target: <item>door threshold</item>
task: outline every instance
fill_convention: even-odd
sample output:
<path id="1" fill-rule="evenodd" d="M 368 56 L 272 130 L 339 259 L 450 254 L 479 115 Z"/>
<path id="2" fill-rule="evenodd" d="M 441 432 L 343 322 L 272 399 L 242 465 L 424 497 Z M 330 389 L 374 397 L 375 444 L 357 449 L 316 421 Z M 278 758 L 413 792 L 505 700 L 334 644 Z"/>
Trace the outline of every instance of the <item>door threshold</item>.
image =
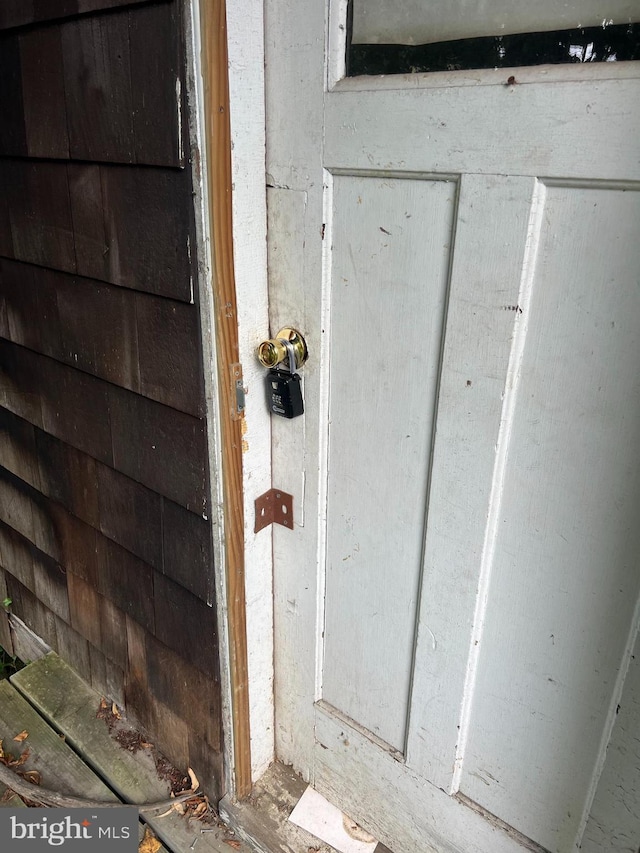
<path id="1" fill-rule="evenodd" d="M 219 804 L 220 817 L 234 832 L 236 836 L 258 853 L 336 853 L 335 848 L 303 829 L 290 822 L 288 818 L 307 787 L 307 783 L 289 767 L 277 762 L 271 766 L 254 786 L 251 796 L 243 802 L 234 802 L 227 796 Z M 387 847 L 379 842 L 374 853 L 392 853 Z"/>

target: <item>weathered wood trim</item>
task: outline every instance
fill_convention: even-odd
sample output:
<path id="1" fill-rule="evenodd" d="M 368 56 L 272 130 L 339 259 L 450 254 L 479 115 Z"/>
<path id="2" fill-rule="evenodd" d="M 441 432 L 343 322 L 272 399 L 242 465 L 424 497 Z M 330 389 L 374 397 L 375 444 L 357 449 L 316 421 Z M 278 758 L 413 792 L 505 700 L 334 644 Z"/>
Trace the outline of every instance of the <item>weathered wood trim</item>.
<path id="1" fill-rule="evenodd" d="M 51 647 L 30 628 L 18 617 L 13 614 L 9 614 L 9 621 L 12 638 L 13 654 L 20 658 L 25 663 L 40 659 L 51 651 Z"/>
<path id="2" fill-rule="evenodd" d="M 205 137 L 213 263 L 212 285 L 214 302 L 222 460 L 227 596 L 234 764 L 234 795 L 241 799 L 251 791 L 251 762 L 245 591 L 243 482 L 242 469 L 242 421 L 233 417 L 235 393 L 230 380 L 230 367 L 239 361 L 239 343 L 233 253 L 231 188 L 231 140 L 230 136 L 226 15 L 224 0 L 201 0 L 202 66 L 204 85 Z"/>

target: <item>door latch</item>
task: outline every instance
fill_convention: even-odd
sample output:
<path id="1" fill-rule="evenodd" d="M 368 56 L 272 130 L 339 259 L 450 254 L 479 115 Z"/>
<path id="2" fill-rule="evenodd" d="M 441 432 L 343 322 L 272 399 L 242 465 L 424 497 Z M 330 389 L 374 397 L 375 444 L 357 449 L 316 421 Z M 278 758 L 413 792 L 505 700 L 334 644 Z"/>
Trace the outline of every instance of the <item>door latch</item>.
<path id="1" fill-rule="evenodd" d="M 283 328 L 275 338 L 263 342 L 258 346 L 257 356 L 262 365 L 269 368 L 266 378 L 267 402 L 271 413 L 290 419 L 298 416 L 304 413 L 301 379 L 297 371 L 304 364 L 308 357 L 308 352 L 305 340 L 297 330 L 290 328 Z"/>

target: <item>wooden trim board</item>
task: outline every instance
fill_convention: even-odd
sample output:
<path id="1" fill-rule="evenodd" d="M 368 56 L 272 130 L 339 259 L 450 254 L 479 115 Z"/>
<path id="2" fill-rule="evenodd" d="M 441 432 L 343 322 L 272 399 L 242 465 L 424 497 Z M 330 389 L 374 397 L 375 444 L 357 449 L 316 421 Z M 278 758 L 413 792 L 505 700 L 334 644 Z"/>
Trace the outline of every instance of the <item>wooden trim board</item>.
<path id="1" fill-rule="evenodd" d="M 271 418 L 263 395 L 264 370 L 254 354 L 258 343 L 270 335 L 267 277 L 264 66 L 264 10 L 262 0 L 228 0 L 226 11 L 228 71 L 228 116 L 231 138 L 231 197 L 232 243 L 227 245 L 233 260 L 238 337 L 238 357 L 232 364 L 241 363 L 246 398 L 244 416 L 240 422 L 245 520 L 253 516 L 255 497 L 271 488 Z M 189 0 L 187 19 L 189 70 L 187 93 L 193 100 L 189 112 L 195 204 L 202 328 L 209 421 L 209 437 L 216 560 L 217 609 L 220 633 L 227 788 L 233 793 L 235 780 L 231 653 L 232 634 L 227 601 L 231 594 L 226 575 L 226 535 L 222 426 L 218 411 L 223 402 L 218 389 L 218 353 L 212 330 L 216 310 L 211 282 L 214 205 L 207 200 L 214 180 L 208 180 L 209 162 L 203 153 L 210 123 L 205 113 L 213 101 L 205 96 L 204 43 L 205 0 Z M 244 529 L 244 587 L 251 754 L 252 780 L 258 780 L 274 760 L 274 705 L 272 535 L 269 529 L 256 536 L 250 523 Z M 229 377 L 220 366 L 220 382 L 227 384 Z"/>
<path id="2" fill-rule="evenodd" d="M 226 13 L 224 0 L 201 0 L 202 61 L 208 186 L 210 206 L 213 270 L 212 282 L 214 303 L 220 418 L 221 422 L 225 547 L 234 764 L 234 794 L 241 800 L 251 792 L 251 760 L 245 589 L 242 436 L 242 420 L 235 416 L 236 396 L 231 380 L 231 366 L 239 363 L 239 344 L 233 251 L 233 231 L 231 197 L 231 143 L 229 117 L 228 64 L 226 33 Z"/>

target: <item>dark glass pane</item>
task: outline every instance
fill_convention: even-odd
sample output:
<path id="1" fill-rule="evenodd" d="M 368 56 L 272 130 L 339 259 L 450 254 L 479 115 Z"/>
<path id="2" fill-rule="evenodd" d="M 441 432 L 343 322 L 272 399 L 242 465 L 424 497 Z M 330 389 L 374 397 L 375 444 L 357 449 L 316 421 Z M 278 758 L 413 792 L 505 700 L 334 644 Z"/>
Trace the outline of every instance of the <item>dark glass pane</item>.
<path id="1" fill-rule="evenodd" d="M 640 23 L 600 27 L 466 39 L 415 46 L 370 44 L 349 45 L 347 53 L 347 76 L 447 71 L 494 68 L 509 68 L 547 64 L 624 61 L 640 59 Z"/>

